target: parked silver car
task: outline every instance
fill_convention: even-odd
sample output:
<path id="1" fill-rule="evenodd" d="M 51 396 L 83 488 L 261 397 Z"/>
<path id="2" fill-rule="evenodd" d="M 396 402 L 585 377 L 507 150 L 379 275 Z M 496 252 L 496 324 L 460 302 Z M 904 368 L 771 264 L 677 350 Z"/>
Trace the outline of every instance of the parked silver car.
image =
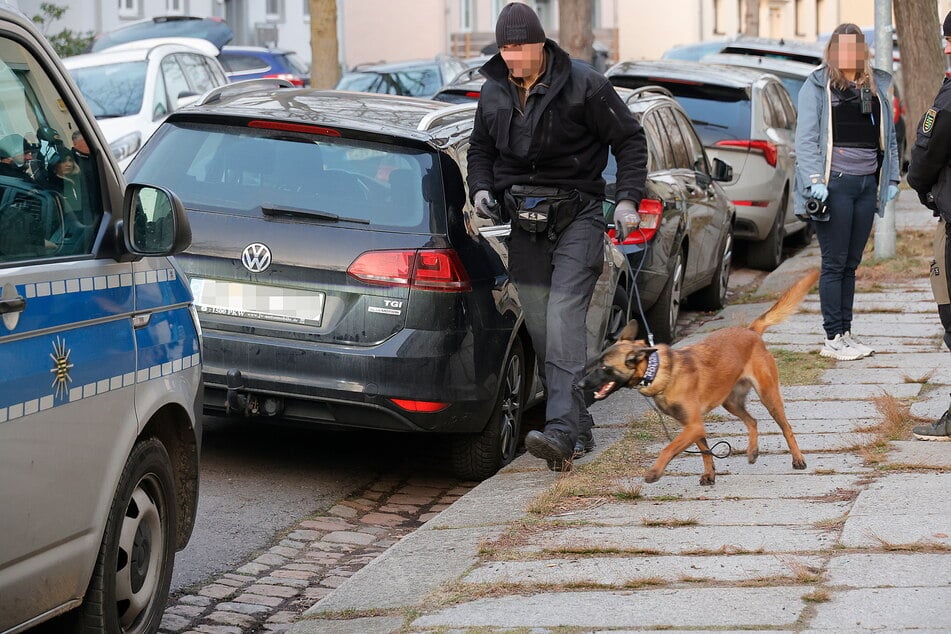
<path id="1" fill-rule="evenodd" d="M 733 167 L 733 179 L 722 186 L 736 207 L 735 238 L 748 242 L 747 263 L 754 268 L 772 270 L 781 263 L 784 237 L 806 229 L 807 225 L 794 215 L 792 200 L 795 159 L 795 142 L 796 110 L 787 90 L 775 75 L 755 70 L 675 60 L 623 62 L 609 69 L 606 74 L 615 86 L 637 88 L 647 85 L 661 85 L 669 90 L 689 115 L 711 159 L 718 158 Z"/>

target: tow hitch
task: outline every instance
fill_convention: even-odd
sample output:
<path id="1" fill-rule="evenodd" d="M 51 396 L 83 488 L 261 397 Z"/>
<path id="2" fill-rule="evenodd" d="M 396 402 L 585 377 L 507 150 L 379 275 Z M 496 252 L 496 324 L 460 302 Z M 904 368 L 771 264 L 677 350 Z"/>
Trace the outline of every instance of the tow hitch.
<path id="1" fill-rule="evenodd" d="M 226 380 L 227 392 L 225 402 L 226 412 L 230 415 L 237 415 L 247 417 L 263 415 L 268 416 L 277 416 L 283 411 L 283 399 L 269 396 L 262 399 L 251 393 L 246 393 L 244 382 L 241 372 L 237 369 L 232 369 L 227 372 Z"/>

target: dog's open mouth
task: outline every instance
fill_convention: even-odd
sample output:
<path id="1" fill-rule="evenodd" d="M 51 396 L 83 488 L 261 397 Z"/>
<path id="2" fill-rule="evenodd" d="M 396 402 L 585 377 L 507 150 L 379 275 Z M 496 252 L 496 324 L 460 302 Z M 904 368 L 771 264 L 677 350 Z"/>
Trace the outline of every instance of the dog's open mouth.
<path id="1" fill-rule="evenodd" d="M 602 399 L 608 396 L 613 391 L 616 384 L 615 382 L 611 381 L 602 386 L 594 395 L 594 399 L 598 400 Z"/>

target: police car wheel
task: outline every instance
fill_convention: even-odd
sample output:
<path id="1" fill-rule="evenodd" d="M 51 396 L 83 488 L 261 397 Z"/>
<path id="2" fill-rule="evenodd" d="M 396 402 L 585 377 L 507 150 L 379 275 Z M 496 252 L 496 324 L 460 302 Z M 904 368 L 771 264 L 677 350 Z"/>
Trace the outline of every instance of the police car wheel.
<path id="1" fill-rule="evenodd" d="M 115 495 L 92 578 L 80 611 L 82 630 L 90 632 L 120 632 L 134 634 L 157 631 L 168 597 L 175 547 L 176 507 L 171 461 L 162 443 L 153 438 L 137 444 L 128 458 Z"/>

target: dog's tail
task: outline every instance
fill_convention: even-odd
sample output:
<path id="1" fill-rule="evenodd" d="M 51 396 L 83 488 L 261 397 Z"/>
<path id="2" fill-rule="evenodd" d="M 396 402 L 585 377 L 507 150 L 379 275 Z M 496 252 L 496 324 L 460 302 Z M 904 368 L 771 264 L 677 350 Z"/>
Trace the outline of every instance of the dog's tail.
<path id="1" fill-rule="evenodd" d="M 784 293 L 775 304 L 764 313 L 758 317 L 749 325 L 750 329 L 762 335 L 767 328 L 781 323 L 795 312 L 811 287 L 815 284 L 819 277 L 819 269 L 811 271 Z"/>

